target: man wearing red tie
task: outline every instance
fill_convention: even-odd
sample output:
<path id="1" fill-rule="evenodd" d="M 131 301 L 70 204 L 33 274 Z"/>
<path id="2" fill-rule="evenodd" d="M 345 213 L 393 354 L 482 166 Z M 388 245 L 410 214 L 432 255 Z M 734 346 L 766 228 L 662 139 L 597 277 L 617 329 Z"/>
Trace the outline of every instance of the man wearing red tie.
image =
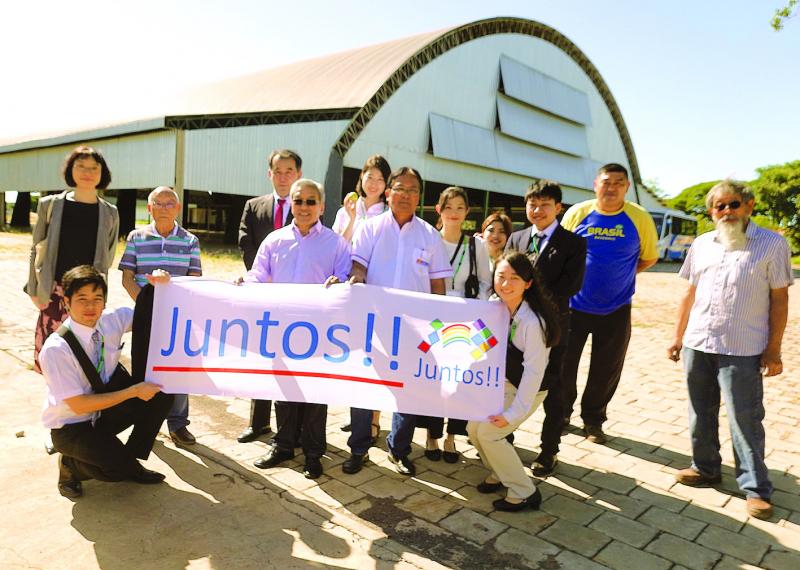
<path id="1" fill-rule="evenodd" d="M 273 187 L 272 193 L 250 199 L 245 204 L 240 224 L 238 244 L 243 256 L 243 260 L 247 270 L 251 269 L 259 247 L 264 239 L 273 231 L 290 223 L 292 219 L 289 191 L 293 183 L 302 177 L 302 159 L 296 152 L 286 149 L 272 151 L 268 159 L 268 176 Z M 253 400 L 251 404 L 250 424 L 236 439 L 241 443 L 255 441 L 259 436 L 272 432 L 269 426 L 271 411 L 271 400 Z"/>

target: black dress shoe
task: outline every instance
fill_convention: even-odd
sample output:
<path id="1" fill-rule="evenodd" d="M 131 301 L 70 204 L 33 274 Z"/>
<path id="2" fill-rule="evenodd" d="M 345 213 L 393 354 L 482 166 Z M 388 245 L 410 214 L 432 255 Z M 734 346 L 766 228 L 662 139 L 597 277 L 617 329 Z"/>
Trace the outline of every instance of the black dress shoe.
<path id="1" fill-rule="evenodd" d="M 518 503 L 514 503 L 508 502 L 505 498 L 494 501 L 493 504 L 496 510 L 510 512 L 517 512 L 529 508 L 533 510 L 539 510 L 542 498 L 539 488 L 533 494 L 526 499 Z"/>
<path id="2" fill-rule="evenodd" d="M 303 473 L 307 479 L 316 479 L 320 477 L 323 472 L 323 468 L 321 462 L 319 458 L 307 458 L 305 462 Z"/>
<path id="3" fill-rule="evenodd" d="M 251 426 L 245 429 L 241 432 L 237 438 L 238 443 L 246 443 L 254 441 L 262 435 L 269 434 L 273 430 L 268 426 L 261 428 L 255 429 Z"/>
<path id="4" fill-rule="evenodd" d="M 440 461 L 442 458 L 442 451 L 439 449 L 425 449 L 424 456 L 428 459 L 432 461 Z"/>
<path id="5" fill-rule="evenodd" d="M 407 455 L 399 458 L 394 457 L 390 451 L 388 458 L 394 465 L 397 472 L 403 475 L 412 476 L 412 477 L 416 475 L 416 469 L 413 463 Z"/>
<path id="6" fill-rule="evenodd" d="M 496 492 L 504 487 L 501 482 L 493 483 L 489 483 L 485 481 L 479 483 L 476 488 L 479 493 L 486 494 L 490 494 Z"/>
<path id="7" fill-rule="evenodd" d="M 362 468 L 364 463 L 368 461 L 368 454 L 351 454 L 349 458 L 343 462 L 342 467 L 342 471 L 346 474 L 354 474 L 359 472 Z"/>
<path id="8" fill-rule="evenodd" d="M 63 456 L 59 456 L 58 460 L 59 476 L 57 487 L 60 494 L 65 497 L 70 498 L 77 498 L 82 496 L 82 485 L 81 481 L 77 480 L 72 472 L 63 462 Z"/>
<path id="9" fill-rule="evenodd" d="M 290 460 L 294 458 L 294 452 L 290 450 L 284 450 L 280 449 L 276 446 L 271 448 L 265 455 L 255 461 L 254 464 L 257 468 L 264 469 L 272 468 L 277 466 L 285 461 Z"/>
<path id="10" fill-rule="evenodd" d="M 349 424 L 342 425 L 340 428 L 340 431 L 345 432 L 351 432 L 352 427 L 351 423 L 347 423 Z"/>
<path id="11" fill-rule="evenodd" d="M 453 452 L 445 450 L 443 453 L 443 458 L 445 462 L 452 464 L 458 463 L 460 459 L 460 453 L 456 452 Z"/>
<path id="12" fill-rule="evenodd" d="M 169 434 L 173 442 L 178 445 L 187 446 L 196 444 L 196 439 L 194 435 L 184 426 L 175 431 L 170 431 Z"/>
<path id="13" fill-rule="evenodd" d="M 155 471 L 150 470 L 140 465 L 136 473 L 129 479 L 140 484 L 155 484 L 163 482 L 165 478 L 165 475 Z"/>
<path id="14" fill-rule="evenodd" d="M 533 475 L 537 477 L 545 477 L 552 474 L 558 462 L 556 455 L 546 454 L 548 453 L 540 453 L 531 465 Z"/>

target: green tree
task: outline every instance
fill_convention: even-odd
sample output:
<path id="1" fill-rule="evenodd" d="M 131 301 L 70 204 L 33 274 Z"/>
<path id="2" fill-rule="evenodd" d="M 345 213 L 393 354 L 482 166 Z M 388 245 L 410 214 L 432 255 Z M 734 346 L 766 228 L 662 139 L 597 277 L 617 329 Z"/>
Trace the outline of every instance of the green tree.
<path id="1" fill-rule="evenodd" d="M 708 192 L 718 181 L 709 181 L 700 183 L 687 188 L 674 197 L 667 200 L 668 207 L 686 212 L 686 213 L 693 214 L 700 219 L 710 220 L 705 205 L 705 197 Z"/>
<path id="2" fill-rule="evenodd" d="M 770 219 L 778 229 L 783 231 L 784 235 L 788 238 L 794 251 L 800 251 L 800 159 L 780 165 L 767 166 L 757 169 L 758 178 L 749 184 L 756 195 L 759 212 Z"/>
<path id="3" fill-rule="evenodd" d="M 797 7 L 798 0 L 787 0 L 787 5 L 776 10 L 771 21 L 771 25 L 776 32 L 782 30 L 787 20 L 795 16 L 795 10 Z"/>

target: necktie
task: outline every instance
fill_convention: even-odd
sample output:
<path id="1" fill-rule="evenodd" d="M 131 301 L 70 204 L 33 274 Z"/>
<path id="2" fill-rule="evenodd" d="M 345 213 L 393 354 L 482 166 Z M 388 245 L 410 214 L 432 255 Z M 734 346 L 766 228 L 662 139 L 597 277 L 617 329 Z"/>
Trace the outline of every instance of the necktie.
<path id="1" fill-rule="evenodd" d="M 545 237 L 545 234 L 541 233 L 538 233 L 533 236 L 529 249 L 529 253 L 532 253 L 537 258 L 541 250 L 541 244 Z"/>
<path id="2" fill-rule="evenodd" d="M 278 198 L 278 205 L 276 209 L 274 224 L 274 229 L 279 229 L 283 226 L 284 212 L 284 207 L 286 200 L 285 198 Z"/>
<path id="3" fill-rule="evenodd" d="M 107 381 L 105 377 L 104 339 L 102 334 L 95 330 L 91 337 L 94 350 L 94 361 L 96 365 L 95 367 L 100 377 L 105 384 Z"/>

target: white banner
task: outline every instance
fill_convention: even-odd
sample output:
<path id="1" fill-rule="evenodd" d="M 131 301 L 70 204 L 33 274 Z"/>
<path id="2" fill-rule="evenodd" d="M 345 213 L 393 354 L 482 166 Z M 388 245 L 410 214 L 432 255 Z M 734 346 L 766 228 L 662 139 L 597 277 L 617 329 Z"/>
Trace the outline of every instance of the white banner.
<path id="1" fill-rule="evenodd" d="M 272 400 L 321 403 L 453 418 L 482 420 L 503 410 L 503 391 L 508 315 L 502 303 L 452 298 L 366 285 L 335 285 L 326 290 L 322 285 L 248 284 L 238 286 L 225 282 L 193 278 L 175 278 L 168 285 L 156 286 L 147 379 L 163 386 L 166 392 L 252 397 Z"/>

